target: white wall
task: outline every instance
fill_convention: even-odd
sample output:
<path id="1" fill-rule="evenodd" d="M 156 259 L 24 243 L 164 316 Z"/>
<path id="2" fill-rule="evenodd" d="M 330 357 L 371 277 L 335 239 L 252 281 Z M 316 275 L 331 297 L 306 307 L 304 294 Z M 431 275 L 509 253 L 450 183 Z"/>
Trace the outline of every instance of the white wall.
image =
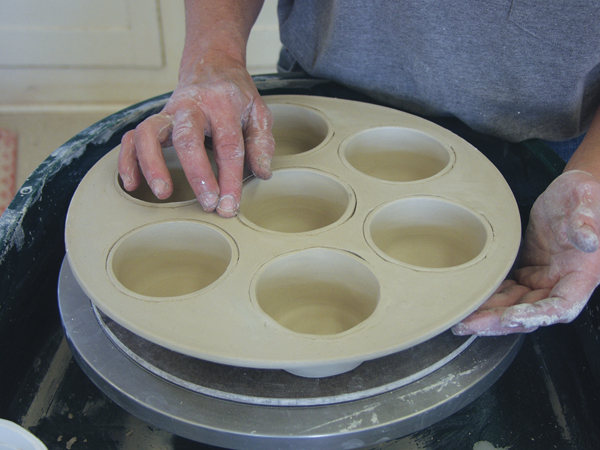
<path id="1" fill-rule="evenodd" d="M 176 0 L 0 0 L 0 107 L 5 110 L 15 107 L 47 108 L 51 105 L 68 105 L 109 104 L 128 105 L 171 90 L 175 87 L 185 32 L 183 2 Z M 265 5 L 250 38 L 248 50 L 248 67 L 252 74 L 274 72 L 280 46 L 276 14 L 276 0 L 265 0 Z"/>

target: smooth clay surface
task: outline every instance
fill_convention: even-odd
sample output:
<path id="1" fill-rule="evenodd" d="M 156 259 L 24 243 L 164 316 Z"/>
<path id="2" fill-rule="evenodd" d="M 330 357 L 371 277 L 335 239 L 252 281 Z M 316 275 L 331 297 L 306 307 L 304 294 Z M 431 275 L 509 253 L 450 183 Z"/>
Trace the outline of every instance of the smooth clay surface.
<path id="1" fill-rule="evenodd" d="M 264 182 L 249 176 L 245 181 L 240 211 L 237 218 L 225 219 L 203 211 L 194 198 L 172 148 L 163 151 L 175 183 L 175 194 L 167 201 L 157 201 L 146 186 L 132 193 L 124 192 L 116 172 L 118 148 L 97 163 L 84 178 L 70 205 L 66 230 L 67 257 L 78 282 L 96 306 L 127 329 L 165 348 L 210 361 L 244 367 L 283 369 L 302 376 L 319 377 L 345 372 L 366 361 L 414 346 L 448 329 L 478 307 L 494 290 L 510 270 L 520 245 L 520 223 L 516 203 L 506 182 L 494 166 L 474 147 L 450 132 L 418 117 L 378 106 L 335 99 L 295 96 L 265 97 L 273 113 L 276 144 L 272 179 Z"/>

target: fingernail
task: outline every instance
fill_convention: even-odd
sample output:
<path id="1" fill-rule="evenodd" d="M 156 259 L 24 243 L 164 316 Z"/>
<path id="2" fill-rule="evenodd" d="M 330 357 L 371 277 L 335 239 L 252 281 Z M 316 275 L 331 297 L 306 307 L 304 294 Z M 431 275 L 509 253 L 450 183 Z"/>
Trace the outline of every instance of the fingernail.
<path id="1" fill-rule="evenodd" d="M 199 197 L 199 201 L 202 207 L 206 211 L 212 211 L 216 208 L 219 203 L 219 198 L 217 194 L 213 192 L 203 192 Z"/>
<path id="2" fill-rule="evenodd" d="M 461 322 L 452 327 L 451 330 L 452 333 L 457 336 L 462 336 L 470 334 L 470 328 L 465 325 Z"/>
<path id="3" fill-rule="evenodd" d="M 221 198 L 217 208 L 219 213 L 225 217 L 229 217 L 233 216 L 237 213 L 238 207 L 239 207 L 237 203 L 231 195 L 226 195 Z"/>
<path id="4" fill-rule="evenodd" d="M 167 185 L 164 181 L 157 179 L 153 181 L 152 180 L 151 186 L 152 192 L 153 190 L 154 195 L 160 198 L 166 191 L 167 189 Z"/>
<path id="5" fill-rule="evenodd" d="M 272 173 L 271 168 L 271 157 L 268 155 L 261 155 L 257 160 L 257 164 L 261 170 L 261 174 L 254 173 L 254 175 L 258 177 L 263 179 L 267 179 L 271 177 Z"/>
<path id="6" fill-rule="evenodd" d="M 264 168 L 266 170 L 270 171 L 271 169 L 271 157 L 268 155 L 263 155 L 259 157 L 257 163 L 258 161 L 259 166 Z"/>
<path id="7" fill-rule="evenodd" d="M 128 174 L 120 174 L 121 179 L 124 187 L 128 191 L 132 183 L 132 177 Z"/>

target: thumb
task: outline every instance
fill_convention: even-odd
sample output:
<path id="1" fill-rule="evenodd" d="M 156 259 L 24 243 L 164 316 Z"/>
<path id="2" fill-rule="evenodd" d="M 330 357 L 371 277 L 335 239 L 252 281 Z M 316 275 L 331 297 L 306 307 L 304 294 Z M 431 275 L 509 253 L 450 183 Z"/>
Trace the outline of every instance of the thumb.
<path id="1" fill-rule="evenodd" d="M 551 195 L 546 196 L 546 208 L 551 211 L 563 208 L 565 216 L 565 227 L 564 232 L 570 244 L 580 251 L 587 253 L 592 253 L 599 249 L 600 211 L 600 185 L 593 175 L 581 170 L 570 170 L 559 176 L 550 186 L 548 191 L 552 191 Z"/>
<path id="2" fill-rule="evenodd" d="M 592 253 L 599 249 L 599 239 L 597 231 L 598 227 L 598 222 L 595 214 L 591 209 L 581 203 L 573 212 L 570 220 L 567 226 L 567 236 L 571 244 L 577 249 L 586 253 Z"/>
<path id="3" fill-rule="evenodd" d="M 568 234 L 569 240 L 574 247 L 579 250 L 586 253 L 591 253 L 595 252 L 598 248 L 599 244 L 597 235 L 589 225 L 583 224 L 578 228 L 574 227 L 570 229 Z"/>

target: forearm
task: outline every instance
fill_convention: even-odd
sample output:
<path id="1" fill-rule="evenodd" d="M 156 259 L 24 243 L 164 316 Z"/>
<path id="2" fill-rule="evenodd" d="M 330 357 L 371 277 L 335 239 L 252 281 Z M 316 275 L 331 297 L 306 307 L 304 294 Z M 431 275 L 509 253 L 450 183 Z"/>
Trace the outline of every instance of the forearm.
<path id="1" fill-rule="evenodd" d="M 600 108 L 598 108 L 584 139 L 573 155 L 570 159 L 566 166 L 565 171 L 574 170 L 583 170 L 593 175 L 596 179 L 600 181 Z"/>
<path id="2" fill-rule="evenodd" d="M 186 14 L 186 36 L 184 49 L 181 62 L 180 75 L 188 73 L 192 67 L 203 62 L 210 63 L 210 59 L 217 58 L 221 55 L 235 60 L 245 66 L 246 45 L 249 35 L 263 4 L 263 0 L 186 0 L 185 4 Z"/>

